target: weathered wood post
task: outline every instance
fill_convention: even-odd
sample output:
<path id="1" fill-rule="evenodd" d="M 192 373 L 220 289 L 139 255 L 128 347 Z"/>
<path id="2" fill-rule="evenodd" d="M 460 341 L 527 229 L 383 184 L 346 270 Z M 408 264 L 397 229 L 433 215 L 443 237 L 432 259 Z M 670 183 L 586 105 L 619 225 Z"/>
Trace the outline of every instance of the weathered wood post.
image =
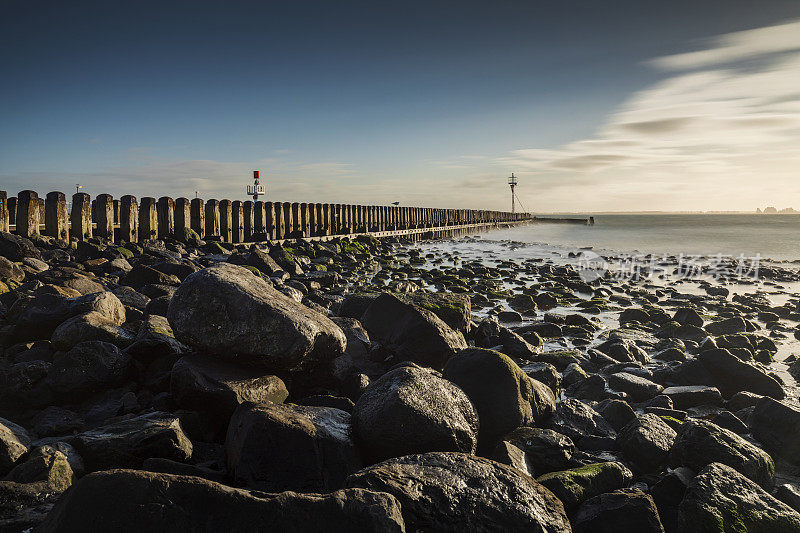
<path id="1" fill-rule="evenodd" d="M 9 214 L 9 225 L 16 225 L 16 219 L 18 200 L 16 196 L 8 197 L 7 203 L 7 207 Z"/>
<path id="2" fill-rule="evenodd" d="M 279 240 L 284 238 L 284 228 L 283 207 L 281 202 L 273 202 L 272 205 L 273 228 L 270 232 L 270 236 L 274 234 L 274 239 Z"/>
<path id="3" fill-rule="evenodd" d="M 191 199 L 190 206 L 190 211 L 191 229 L 195 231 L 201 239 L 205 236 L 205 210 L 204 201 L 199 198 Z"/>
<path id="4" fill-rule="evenodd" d="M 252 200 L 249 200 L 242 203 L 243 222 L 244 242 L 251 242 L 254 231 L 254 204 Z"/>
<path id="5" fill-rule="evenodd" d="M 312 203 L 307 203 L 307 216 L 309 231 L 309 236 L 316 236 L 319 234 L 318 229 L 318 223 L 317 208 L 318 204 Z"/>
<path id="6" fill-rule="evenodd" d="M 55 191 L 47 194 L 45 205 L 45 234 L 54 238 L 67 241 L 69 240 L 69 217 L 65 194 L 61 192 Z"/>
<path id="7" fill-rule="evenodd" d="M 86 193 L 77 193 L 72 196 L 72 207 L 70 215 L 71 227 L 70 234 L 78 240 L 86 240 L 92 237 L 93 233 L 91 214 L 91 203 L 90 196 Z"/>
<path id="8" fill-rule="evenodd" d="M 321 205 L 321 216 L 322 224 L 321 235 L 331 235 L 331 229 L 330 225 L 331 215 L 331 204 L 326 203 Z"/>
<path id="9" fill-rule="evenodd" d="M 7 191 L 0 191 L 0 232 L 9 232 L 9 219 L 8 202 Z"/>
<path id="10" fill-rule="evenodd" d="M 39 208 L 38 195 L 35 191 L 29 190 L 25 190 L 18 193 L 16 208 L 16 233 L 24 237 L 30 237 L 35 235 L 39 235 Z"/>
<path id="11" fill-rule="evenodd" d="M 232 206 L 231 201 L 224 199 L 219 202 L 220 230 L 220 234 L 222 242 L 231 243 L 233 242 L 232 215 Z"/>
<path id="12" fill-rule="evenodd" d="M 163 239 L 169 237 L 174 239 L 175 233 L 175 221 L 174 200 L 170 197 L 160 197 L 157 204 L 158 235 Z"/>
<path id="13" fill-rule="evenodd" d="M 312 236 L 311 230 L 310 211 L 308 203 L 302 202 L 299 207 L 300 211 L 300 215 L 299 224 L 304 237 L 308 237 Z"/>
<path id="14" fill-rule="evenodd" d="M 244 234 L 243 205 L 241 201 L 237 200 L 232 202 L 231 203 L 231 218 L 232 222 L 231 226 L 232 234 L 232 243 L 241 243 L 245 241 Z"/>
<path id="15" fill-rule="evenodd" d="M 139 240 L 142 241 L 158 238 L 158 225 L 156 207 L 156 199 L 153 197 L 142 197 L 139 209 Z"/>
<path id="16" fill-rule="evenodd" d="M 174 221 L 174 231 L 175 237 L 179 240 L 184 240 L 186 237 L 186 229 L 191 227 L 191 211 L 189 198 L 181 197 L 175 200 Z"/>
<path id="17" fill-rule="evenodd" d="M 211 239 L 220 237 L 220 202 L 214 198 L 205 202 L 205 237 Z"/>
<path id="18" fill-rule="evenodd" d="M 300 206 L 299 202 L 293 202 L 291 205 L 291 211 L 292 227 L 288 232 L 292 237 L 296 237 L 301 236 L 302 232 L 302 228 Z"/>
<path id="19" fill-rule="evenodd" d="M 113 200 L 113 220 L 114 224 L 119 224 L 120 222 L 120 209 L 121 209 L 119 200 Z"/>
<path id="20" fill-rule="evenodd" d="M 120 242 L 134 243 L 138 241 L 138 203 L 136 197 L 131 195 L 126 195 L 121 197 L 120 202 Z"/>
<path id="21" fill-rule="evenodd" d="M 264 202 L 265 219 L 265 232 L 269 240 L 273 240 L 277 239 L 279 229 L 278 226 L 278 218 L 276 217 L 275 204 L 272 202 Z"/>
<path id="22" fill-rule="evenodd" d="M 96 235 L 111 242 L 114 242 L 114 224 L 113 219 L 114 215 L 113 208 L 113 197 L 109 194 L 99 194 L 95 200 Z"/>
<path id="23" fill-rule="evenodd" d="M 293 232 L 294 226 L 291 207 L 291 203 L 285 201 L 282 205 L 282 214 L 284 229 L 284 238 L 289 238 L 292 232 Z"/>
<path id="24" fill-rule="evenodd" d="M 272 202 L 254 201 L 254 234 L 260 234 L 267 233 L 266 208 L 266 204 L 272 205 Z"/>

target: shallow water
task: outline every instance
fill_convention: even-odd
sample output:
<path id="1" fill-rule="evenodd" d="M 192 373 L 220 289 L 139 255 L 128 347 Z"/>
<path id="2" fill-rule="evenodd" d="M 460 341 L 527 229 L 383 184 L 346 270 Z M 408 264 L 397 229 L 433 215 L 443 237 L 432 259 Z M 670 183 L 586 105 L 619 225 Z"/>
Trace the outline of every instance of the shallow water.
<path id="1" fill-rule="evenodd" d="M 591 226 L 567 224 L 535 224 L 491 232 L 492 239 L 507 239 L 530 243 L 545 243 L 576 247 L 593 247 L 602 251 L 654 253 L 658 255 L 699 254 L 711 256 L 719 253 L 735 256 L 742 254 L 749 257 L 759 254 L 763 257 L 785 260 L 800 259 L 800 215 L 783 215 L 731 214 L 713 215 L 691 214 L 656 214 L 650 215 L 616 214 L 612 215 L 594 215 L 595 225 Z"/>

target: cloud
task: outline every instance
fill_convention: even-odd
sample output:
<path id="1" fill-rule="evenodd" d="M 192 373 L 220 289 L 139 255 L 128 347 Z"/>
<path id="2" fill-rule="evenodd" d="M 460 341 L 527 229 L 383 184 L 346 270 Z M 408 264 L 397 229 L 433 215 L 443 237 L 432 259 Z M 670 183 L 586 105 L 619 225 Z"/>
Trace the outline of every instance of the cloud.
<path id="1" fill-rule="evenodd" d="M 588 209 L 622 208 L 629 209 L 753 209 L 777 190 L 796 191 L 800 162 L 800 20 L 794 22 L 724 35 L 708 41 L 704 50 L 654 59 L 647 64 L 663 71 L 665 77 L 651 86 L 632 94 L 605 121 L 592 138 L 578 140 L 554 149 L 526 149 L 514 151 L 498 161 L 504 165 L 525 169 L 532 176 L 552 176 L 552 202 L 564 200 L 561 190 L 568 185 L 586 184 L 589 175 L 593 184 L 581 189 L 573 187 L 572 204 L 580 202 Z M 638 190 L 650 189 L 650 200 L 643 200 Z M 548 189 L 541 189 L 540 196 L 548 198 Z"/>

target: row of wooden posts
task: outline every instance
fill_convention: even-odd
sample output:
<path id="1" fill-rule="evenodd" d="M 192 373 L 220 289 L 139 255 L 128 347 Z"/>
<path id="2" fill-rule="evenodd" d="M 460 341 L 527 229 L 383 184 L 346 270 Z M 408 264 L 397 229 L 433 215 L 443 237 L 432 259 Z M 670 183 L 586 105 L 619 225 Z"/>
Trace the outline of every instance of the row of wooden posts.
<path id="1" fill-rule="evenodd" d="M 65 193 L 50 191 L 43 200 L 35 191 L 26 190 L 8 199 L 5 191 L 0 191 L 0 231 L 8 231 L 13 224 L 17 234 L 28 237 L 40 233 L 43 225 L 43 234 L 61 239 L 72 237 L 82 241 L 95 236 L 120 242 L 136 242 L 141 240 L 171 237 L 183 239 L 191 227 L 200 237 L 234 243 L 318 236 L 522 221 L 531 218 L 528 213 L 511 213 L 498 211 L 316 203 L 212 200 L 162 197 L 157 200 L 152 197 L 137 198 L 128 194 L 116 200 L 109 194 L 98 195 L 93 201 L 87 193 L 74 193 L 69 213 Z"/>

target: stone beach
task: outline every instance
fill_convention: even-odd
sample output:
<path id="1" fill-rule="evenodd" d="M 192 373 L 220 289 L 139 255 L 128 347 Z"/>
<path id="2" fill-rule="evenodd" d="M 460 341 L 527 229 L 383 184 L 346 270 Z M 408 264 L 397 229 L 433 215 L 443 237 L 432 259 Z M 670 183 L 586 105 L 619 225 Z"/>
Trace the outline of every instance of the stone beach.
<path id="1" fill-rule="evenodd" d="M 566 259 L 512 258 L 519 243 L 501 243 L 508 255 L 463 254 L 479 238 L 417 242 L 401 237 L 344 237 L 318 242 L 293 240 L 246 243 L 167 238 L 114 243 L 100 235 L 71 241 L 56 238 L 64 228 L 53 228 L 51 236 L 0 234 L 0 531 L 286 531 L 800 532 L 800 411 L 794 379 L 800 368 L 784 347 L 800 338 L 800 298 L 785 287 L 800 281 L 796 266 L 766 265 L 760 273 L 764 284 L 735 291 L 715 280 L 694 284 L 621 280 L 608 274 L 588 277 Z M 763 288 L 784 293 L 778 305 Z M 666 258 L 664 268 L 678 269 L 676 258 Z"/>

